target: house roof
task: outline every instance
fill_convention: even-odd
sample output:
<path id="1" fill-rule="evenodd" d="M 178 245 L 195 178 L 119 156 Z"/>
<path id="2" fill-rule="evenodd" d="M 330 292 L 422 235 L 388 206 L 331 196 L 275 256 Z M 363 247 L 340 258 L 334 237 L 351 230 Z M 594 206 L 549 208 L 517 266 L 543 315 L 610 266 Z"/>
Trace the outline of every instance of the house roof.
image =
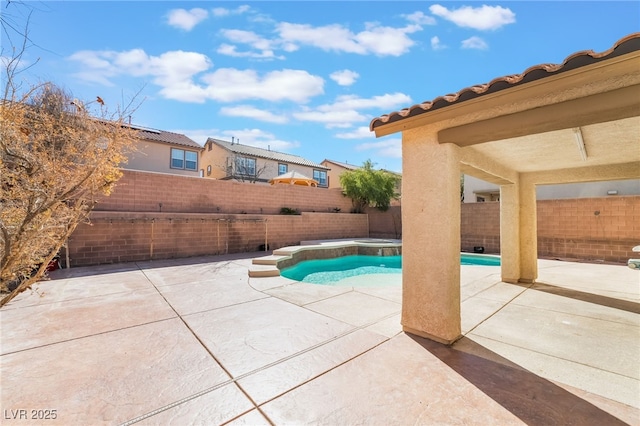
<path id="1" fill-rule="evenodd" d="M 373 119 L 370 123 L 370 130 L 372 131 L 381 126 L 399 121 L 474 99 L 516 86 L 556 75 L 582 67 L 620 56 L 640 49 L 640 32 L 629 35 L 619 40 L 610 48 L 603 52 L 597 53 L 592 50 L 579 51 L 569 56 L 560 64 L 541 64 L 530 67 L 521 74 L 510 75 L 496 78 L 489 82 L 461 89 L 457 93 L 439 96 L 432 100 L 423 102 Z"/>
<path id="2" fill-rule="evenodd" d="M 144 139 L 169 144 L 174 145 L 178 145 L 200 150 L 203 150 L 202 146 L 186 136 L 182 134 L 160 130 L 141 127 L 140 126 L 130 125 L 131 128 L 138 131 L 139 136 Z"/>
<path id="3" fill-rule="evenodd" d="M 360 166 L 352 165 L 353 164 L 344 163 L 332 160 L 326 159 L 322 161 L 325 162 L 337 165 L 337 166 L 350 170 L 355 170 L 359 168 L 360 168 Z"/>
<path id="4" fill-rule="evenodd" d="M 293 164 L 310 167 L 318 169 L 329 170 L 329 168 L 320 164 L 315 163 L 302 157 L 294 155 L 246 145 L 239 144 L 212 138 L 208 138 L 207 142 L 212 142 L 221 147 L 235 154 L 267 159 L 281 162 L 289 164 Z"/>

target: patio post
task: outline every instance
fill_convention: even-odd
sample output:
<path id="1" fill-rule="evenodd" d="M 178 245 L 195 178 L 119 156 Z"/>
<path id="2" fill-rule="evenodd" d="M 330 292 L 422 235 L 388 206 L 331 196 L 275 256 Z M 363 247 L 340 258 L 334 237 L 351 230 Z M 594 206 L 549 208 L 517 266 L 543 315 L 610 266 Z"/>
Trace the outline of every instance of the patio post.
<path id="1" fill-rule="evenodd" d="M 447 344 L 455 342 L 461 336 L 460 299 L 460 155 L 458 146 L 451 144 L 439 144 L 436 132 L 430 133 L 423 128 L 404 131 L 402 144 L 403 166 L 403 205 L 402 212 L 403 234 L 403 287 L 401 323 L 404 331 Z"/>
<path id="2" fill-rule="evenodd" d="M 519 179 L 515 184 L 502 185 L 500 189 L 500 234 L 501 256 L 501 278 L 503 282 L 512 283 L 533 283 L 537 277 L 537 233 L 536 192 L 534 184 Z"/>
<path id="3" fill-rule="evenodd" d="M 520 277 L 520 212 L 519 183 L 504 185 L 500 186 L 500 234 L 501 268 L 501 281 L 509 283 L 517 283 Z"/>
<path id="4" fill-rule="evenodd" d="M 528 180 L 525 175 L 520 181 L 519 190 L 520 204 L 520 269 L 521 267 L 519 282 L 526 283 L 534 283 L 538 276 L 537 261 L 537 212 L 536 185 Z"/>

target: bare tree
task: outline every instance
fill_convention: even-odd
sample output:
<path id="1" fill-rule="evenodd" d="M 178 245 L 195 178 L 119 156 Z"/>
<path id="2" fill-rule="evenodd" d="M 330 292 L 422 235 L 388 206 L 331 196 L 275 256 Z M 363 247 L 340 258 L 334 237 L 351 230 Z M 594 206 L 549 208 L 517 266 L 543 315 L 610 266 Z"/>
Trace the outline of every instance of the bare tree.
<path id="1" fill-rule="evenodd" d="M 136 132 L 124 124 L 124 120 L 133 110 L 132 105 L 111 113 L 100 96 L 90 102 L 79 101 L 53 83 L 46 82 L 30 85 L 23 91 L 16 77 L 26 42 L 21 50 L 4 60 L 3 68 L 4 90 L 0 105 L 0 290 L 5 295 L 0 301 L 0 307 L 45 276 L 48 265 L 78 225 L 87 219 L 98 198 L 110 192 L 122 174 L 119 166 L 127 160 L 127 154 L 135 148 Z"/>
<path id="2" fill-rule="evenodd" d="M 269 169 L 269 165 L 265 161 L 260 167 L 257 159 L 236 153 L 232 153 L 226 159 L 226 163 L 218 166 L 225 171 L 227 176 L 241 182 L 247 182 L 254 183 L 260 180 L 260 177 Z"/>

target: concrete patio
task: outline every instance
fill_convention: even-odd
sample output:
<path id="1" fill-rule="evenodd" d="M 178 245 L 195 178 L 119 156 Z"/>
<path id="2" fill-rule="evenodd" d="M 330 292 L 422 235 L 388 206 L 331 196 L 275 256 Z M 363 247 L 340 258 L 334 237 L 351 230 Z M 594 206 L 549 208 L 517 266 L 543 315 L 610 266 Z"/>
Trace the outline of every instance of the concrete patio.
<path id="1" fill-rule="evenodd" d="M 299 283 L 281 277 L 248 278 L 252 259 L 264 253 L 210 257 L 134 263 L 54 271 L 50 281 L 40 283 L 1 309 L 1 424 L 95 425 L 108 424 L 357 425 L 457 424 L 478 425 L 608 425 L 625 424 L 640 425 L 640 272 L 621 266 L 539 260 L 539 282 L 530 286 L 501 283 L 499 267 L 463 266 L 461 272 L 463 338 L 451 348 L 400 332 L 401 286 L 397 278 L 385 286 L 329 287 Z"/>

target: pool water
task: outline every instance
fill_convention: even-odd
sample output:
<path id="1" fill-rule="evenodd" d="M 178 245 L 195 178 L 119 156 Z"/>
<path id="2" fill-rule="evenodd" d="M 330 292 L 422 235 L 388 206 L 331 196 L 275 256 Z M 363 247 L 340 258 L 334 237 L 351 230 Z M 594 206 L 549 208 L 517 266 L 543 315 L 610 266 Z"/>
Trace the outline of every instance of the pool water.
<path id="1" fill-rule="evenodd" d="M 309 260 L 300 262 L 293 266 L 282 270 L 280 275 L 293 280 L 314 284 L 333 285 L 341 281 L 352 282 L 351 278 L 365 275 L 378 278 L 370 282 L 380 282 L 381 274 L 395 274 L 400 275 L 402 271 L 402 256 L 377 256 L 354 255 L 329 259 Z M 493 256 L 480 256 L 461 254 L 461 265 L 477 265 L 500 266 L 500 258 Z M 401 280 L 388 278 L 392 280 L 381 280 L 398 282 Z"/>

